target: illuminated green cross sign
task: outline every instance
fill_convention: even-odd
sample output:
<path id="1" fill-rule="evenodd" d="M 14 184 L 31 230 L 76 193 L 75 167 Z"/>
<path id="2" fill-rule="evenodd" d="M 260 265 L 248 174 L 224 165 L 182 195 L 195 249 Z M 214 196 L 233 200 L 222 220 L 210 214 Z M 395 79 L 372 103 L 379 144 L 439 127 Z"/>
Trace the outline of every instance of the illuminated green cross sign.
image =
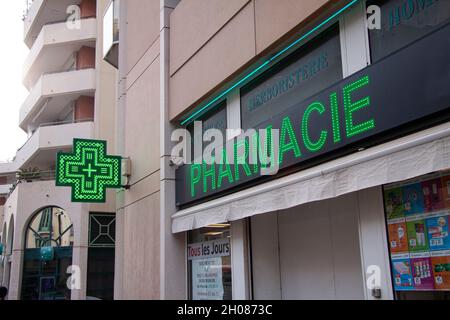
<path id="1" fill-rule="evenodd" d="M 92 140 L 74 139 L 73 148 L 73 153 L 58 153 L 57 157 L 56 186 L 68 186 L 72 187 L 72 202 L 105 202 L 106 198 L 106 188 L 121 188 L 121 156 L 110 156 L 106 154 L 107 146 L 106 141 Z"/>

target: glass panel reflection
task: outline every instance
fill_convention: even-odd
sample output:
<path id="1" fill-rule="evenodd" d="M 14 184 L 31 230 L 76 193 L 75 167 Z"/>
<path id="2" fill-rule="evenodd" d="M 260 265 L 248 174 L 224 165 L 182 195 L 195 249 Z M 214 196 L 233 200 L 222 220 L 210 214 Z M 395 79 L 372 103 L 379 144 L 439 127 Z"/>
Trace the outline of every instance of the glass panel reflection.
<path id="1" fill-rule="evenodd" d="M 43 209 L 34 216 L 29 225 L 27 231 L 25 247 L 27 249 L 34 249 L 48 246 L 57 247 L 64 247 L 73 246 L 73 227 L 69 216 L 63 209 L 55 207 L 49 207 Z"/>

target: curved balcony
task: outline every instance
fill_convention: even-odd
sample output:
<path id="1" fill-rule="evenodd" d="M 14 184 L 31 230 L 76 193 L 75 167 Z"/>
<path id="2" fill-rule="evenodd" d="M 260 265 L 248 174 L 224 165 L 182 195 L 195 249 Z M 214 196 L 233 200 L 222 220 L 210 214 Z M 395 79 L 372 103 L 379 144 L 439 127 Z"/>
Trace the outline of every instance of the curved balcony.
<path id="1" fill-rule="evenodd" d="M 12 186 L 11 184 L 6 184 L 8 185 L 0 185 L 0 195 L 5 195 L 9 194 L 10 190 L 11 190 Z"/>
<path id="2" fill-rule="evenodd" d="M 43 75 L 36 84 L 23 104 L 20 110 L 20 127 L 27 132 L 29 127 L 39 127 L 40 123 L 52 122 L 62 111 L 69 102 L 76 100 L 80 95 L 93 96 L 96 86 L 96 80 L 95 69 L 86 69 L 52 74 Z"/>
<path id="3" fill-rule="evenodd" d="M 50 124 L 47 126 L 41 126 L 17 152 L 14 162 L 17 171 L 21 169 L 25 169 L 31 167 L 46 169 L 54 163 L 56 159 L 56 153 L 59 151 L 67 151 L 72 148 L 73 138 L 89 139 L 93 137 L 94 129 L 94 123 L 90 120 L 89 122 L 85 122 L 62 124 Z"/>
<path id="4" fill-rule="evenodd" d="M 13 162 L 0 162 L 0 174 L 2 175 L 6 175 L 13 174 L 17 171 L 17 167 L 15 163 Z"/>
<path id="5" fill-rule="evenodd" d="M 34 0 L 28 9 L 24 18 L 24 41 L 30 49 L 33 43 L 37 38 L 43 26 L 49 24 L 66 21 L 68 15 L 67 12 L 67 8 L 71 5 L 79 5 L 82 0 Z"/>
<path id="6" fill-rule="evenodd" d="M 68 30 L 64 22 L 55 24 L 45 25 L 33 45 L 24 64 L 23 79 L 24 85 L 29 89 L 33 86 L 42 74 L 54 73 L 60 71 L 62 66 L 70 62 L 73 56 L 82 46 L 95 47 L 97 28 L 97 22 L 96 18 L 82 19 L 80 29 Z"/>

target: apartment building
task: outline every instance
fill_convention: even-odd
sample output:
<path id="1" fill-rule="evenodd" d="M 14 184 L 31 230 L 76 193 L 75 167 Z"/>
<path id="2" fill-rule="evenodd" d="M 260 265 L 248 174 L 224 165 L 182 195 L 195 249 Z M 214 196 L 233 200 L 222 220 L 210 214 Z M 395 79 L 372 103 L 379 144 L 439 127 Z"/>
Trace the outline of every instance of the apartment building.
<path id="1" fill-rule="evenodd" d="M 131 159 L 132 167 L 128 189 L 119 192 L 115 295 L 117 299 L 181 298 L 186 299 L 402 299 L 419 298 L 446 299 L 450 288 L 448 265 L 450 259 L 448 229 L 449 109 L 450 105 L 449 40 L 450 7 L 448 1 L 362 0 L 347 1 L 307 0 L 193 0 L 123 1 L 115 1 L 120 33 L 115 63 L 119 71 L 117 117 L 118 153 Z M 184 128 L 196 138 L 211 128 L 221 131 L 241 162 L 179 164 L 171 155 L 173 129 Z M 268 165 L 248 163 L 248 155 L 261 147 L 264 135 L 246 136 L 226 129 L 270 131 L 277 128 L 279 134 L 278 173 L 264 176 L 259 169 Z M 194 121 L 203 121 L 196 134 Z"/>
<path id="2" fill-rule="evenodd" d="M 102 51 L 103 18 L 98 18 L 97 12 L 103 12 L 107 2 L 100 0 L 28 0 L 24 21 L 24 33 L 23 40 L 30 50 L 23 67 L 23 83 L 30 93 L 21 106 L 19 126 L 28 134 L 28 141 L 18 150 L 13 162 L 0 164 L 1 241 L 3 252 L 0 268 L 0 282 L 9 289 L 9 299 L 43 300 L 100 298 L 109 299 L 113 298 L 114 256 L 115 193 L 108 193 L 107 203 L 95 205 L 71 203 L 70 189 L 55 187 L 55 165 L 57 152 L 71 152 L 74 138 L 107 140 L 110 153 L 115 151 L 115 137 L 114 132 L 115 110 L 116 70 L 103 60 Z M 70 276 L 74 276 L 70 288 L 66 285 Z M 105 236 L 103 226 L 111 226 Z"/>

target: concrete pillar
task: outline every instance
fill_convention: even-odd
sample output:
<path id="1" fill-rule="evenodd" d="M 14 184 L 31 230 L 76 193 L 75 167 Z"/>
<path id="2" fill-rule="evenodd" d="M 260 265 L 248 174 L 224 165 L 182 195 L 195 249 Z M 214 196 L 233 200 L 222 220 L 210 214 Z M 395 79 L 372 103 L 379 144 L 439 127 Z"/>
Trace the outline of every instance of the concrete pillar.
<path id="1" fill-rule="evenodd" d="M 11 260 L 11 264 L 6 267 L 10 270 L 6 270 L 6 276 L 10 278 L 6 279 L 5 283 L 8 288 L 8 300 L 20 300 L 21 288 L 22 273 L 23 257 L 23 250 L 19 250 L 13 249 L 12 256 L 8 256 Z"/>
<path id="2" fill-rule="evenodd" d="M 78 289 L 73 289 L 71 292 L 71 300 L 86 300 L 87 278 L 87 270 L 88 250 L 88 246 L 77 246 L 73 247 L 72 264 L 74 266 L 78 266 L 80 272 L 79 274 L 81 287 Z M 72 276 L 76 276 L 75 274 Z"/>
<path id="3" fill-rule="evenodd" d="M 186 258 L 185 254 L 186 242 L 186 238 L 185 233 L 172 234 L 171 225 L 171 215 L 176 212 L 175 201 L 175 169 L 169 165 L 172 144 L 170 140 L 171 134 L 173 127 L 169 120 L 169 57 L 170 43 L 169 38 L 170 32 L 170 15 L 179 0 L 161 0 L 160 29 L 160 115 L 160 131 L 161 129 L 160 154 L 161 177 L 160 186 L 160 226 L 161 230 L 160 253 L 160 295 L 161 299 L 187 299 Z"/>

